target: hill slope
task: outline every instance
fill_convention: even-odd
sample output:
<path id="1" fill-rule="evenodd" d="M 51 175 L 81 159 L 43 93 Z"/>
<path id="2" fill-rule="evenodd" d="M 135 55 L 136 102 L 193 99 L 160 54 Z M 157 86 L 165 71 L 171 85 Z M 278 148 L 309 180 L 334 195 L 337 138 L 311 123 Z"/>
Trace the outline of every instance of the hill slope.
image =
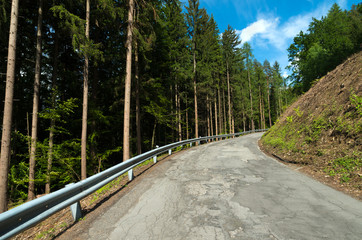
<path id="1" fill-rule="evenodd" d="M 265 151 L 278 156 L 282 159 L 298 164 L 303 164 L 302 169 L 320 180 L 359 199 L 362 199 L 362 79 L 361 75 L 362 63 L 362 51 L 351 57 L 316 83 L 312 88 L 289 107 L 273 127 L 262 137 L 261 144 Z"/>

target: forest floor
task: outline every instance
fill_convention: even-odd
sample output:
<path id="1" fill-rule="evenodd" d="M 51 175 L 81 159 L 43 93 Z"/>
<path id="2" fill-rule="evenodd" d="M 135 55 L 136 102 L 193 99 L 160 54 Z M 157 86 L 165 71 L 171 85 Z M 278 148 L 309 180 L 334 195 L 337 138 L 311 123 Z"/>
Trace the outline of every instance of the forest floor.
<path id="1" fill-rule="evenodd" d="M 262 138 L 259 144 L 264 151 L 271 155 L 316 179 L 359 200 L 362 200 L 362 52 L 358 52 L 325 76 L 318 80 L 310 90 L 304 94 L 286 110 L 277 122 Z"/>
<path id="2" fill-rule="evenodd" d="M 10 239 L 16 240 L 37 239 L 55 239 L 60 236 L 66 231 L 76 227 L 77 223 L 89 218 L 93 218 L 95 217 L 106 208 L 112 206 L 112 204 L 125 194 L 131 190 L 133 186 L 139 182 L 146 171 L 152 171 L 155 166 L 162 163 L 167 160 L 169 154 L 159 156 L 156 164 L 153 163 L 153 159 L 147 161 L 133 169 L 134 178 L 130 183 L 127 173 L 119 177 L 87 197 L 80 201 L 82 209 L 83 218 L 76 222 L 74 221 L 69 208 L 64 209 L 31 228 Z"/>

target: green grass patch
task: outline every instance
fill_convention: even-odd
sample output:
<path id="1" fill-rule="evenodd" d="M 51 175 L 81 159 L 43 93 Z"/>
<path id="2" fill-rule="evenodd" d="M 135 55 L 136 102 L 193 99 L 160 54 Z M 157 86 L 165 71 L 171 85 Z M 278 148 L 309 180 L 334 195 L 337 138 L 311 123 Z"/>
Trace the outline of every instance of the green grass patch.
<path id="1" fill-rule="evenodd" d="M 358 153 L 354 152 L 352 155 L 339 158 L 329 162 L 329 166 L 324 169 L 325 172 L 331 176 L 337 176 L 339 177 L 341 182 L 344 183 L 348 183 L 352 178 L 357 177 L 361 179 L 362 181 L 362 177 L 357 173 L 362 169 L 362 153 Z"/>

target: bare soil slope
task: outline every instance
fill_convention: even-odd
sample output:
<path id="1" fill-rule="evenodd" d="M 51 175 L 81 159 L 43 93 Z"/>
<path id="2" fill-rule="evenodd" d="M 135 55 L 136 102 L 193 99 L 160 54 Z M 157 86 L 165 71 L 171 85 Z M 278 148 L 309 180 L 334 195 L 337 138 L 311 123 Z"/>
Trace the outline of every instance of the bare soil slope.
<path id="1" fill-rule="evenodd" d="M 288 108 L 278 121 L 262 138 L 261 144 L 265 151 L 275 155 L 286 161 L 301 165 L 299 169 L 328 184 L 353 196 L 358 199 L 362 200 L 362 79 L 361 75 L 362 63 L 362 52 L 359 52 L 348 59 L 334 70 L 321 79 L 306 93 Z"/>

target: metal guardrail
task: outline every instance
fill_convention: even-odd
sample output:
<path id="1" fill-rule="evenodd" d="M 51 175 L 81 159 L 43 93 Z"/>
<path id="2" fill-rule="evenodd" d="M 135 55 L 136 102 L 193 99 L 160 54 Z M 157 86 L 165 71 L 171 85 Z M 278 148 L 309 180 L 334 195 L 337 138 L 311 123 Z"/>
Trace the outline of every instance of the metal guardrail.
<path id="1" fill-rule="evenodd" d="M 173 143 L 160 147 L 134 157 L 125 162 L 123 162 L 110 168 L 76 183 L 71 184 L 61 189 L 49 194 L 25 203 L 4 213 L 0 214 L 0 239 L 7 239 L 33 226 L 61 210 L 69 206 L 71 206 L 72 213 L 75 220 L 81 217 L 80 210 L 81 212 L 79 201 L 128 171 L 130 181 L 132 178 L 132 169 L 147 160 L 154 158 L 155 163 L 158 155 L 168 151 L 170 155 L 173 148 L 190 144 L 192 147 L 192 143 L 220 139 L 247 134 L 250 133 L 267 131 L 264 129 L 260 130 L 249 131 L 232 134 L 227 134 L 196 138 Z"/>

